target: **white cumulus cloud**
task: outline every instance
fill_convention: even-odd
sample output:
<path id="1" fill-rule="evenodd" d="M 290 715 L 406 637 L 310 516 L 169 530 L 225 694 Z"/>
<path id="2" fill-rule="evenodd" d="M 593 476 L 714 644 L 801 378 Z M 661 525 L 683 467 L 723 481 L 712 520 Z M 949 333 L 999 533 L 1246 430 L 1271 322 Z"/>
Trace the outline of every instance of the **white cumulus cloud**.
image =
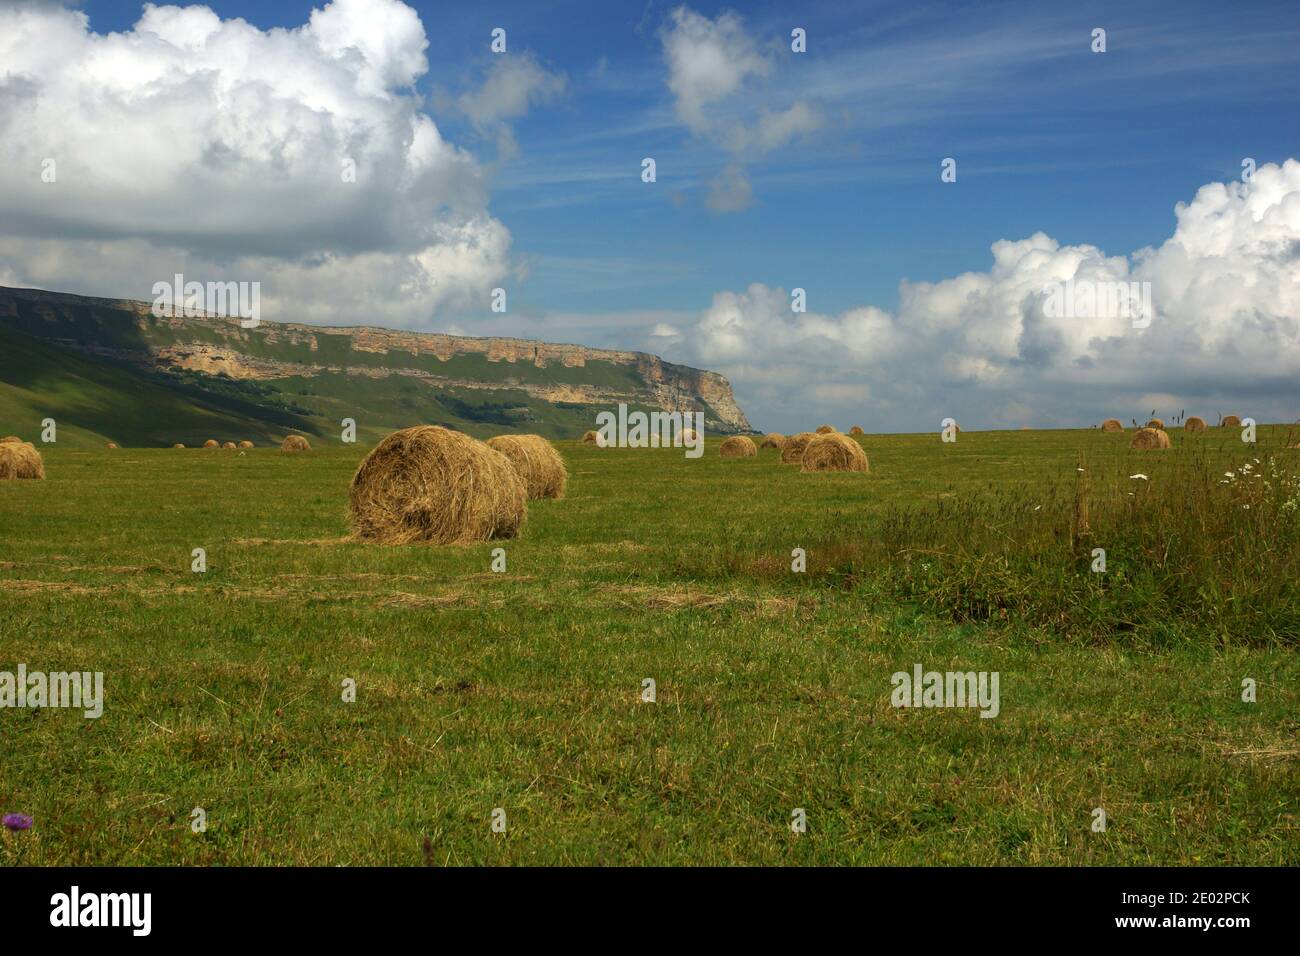
<path id="1" fill-rule="evenodd" d="M 1167 416 L 1185 409 L 1213 420 L 1217 412 L 1254 415 L 1259 420 L 1294 421 L 1300 413 L 1300 179 L 1300 161 L 1259 167 L 1252 182 L 1211 183 L 1175 210 L 1177 225 L 1168 241 L 1126 256 L 1110 256 L 1091 245 L 1063 245 L 1044 234 L 993 243 L 991 268 L 932 283 L 901 283 L 897 311 L 862 305 L 837 314 L 793 313 L 787 291 L 757 283 L 742 291 L 721 291 L 683 337 L 692 359 L 732 373 L 741 400 L 756 403 L 750 417 L 792 428 L 809 424 L 793 408 L 804 407 L 810 420 L 834 414 L 868 420 L 877 428 L 928 428 L 948 414 L 973 427 L 1033 424 L 1083 425 L 1107 417 L 1144 417 L 1154 405 Z M 1146 329 L 1112 303 L 1058 314 L 1049 306 L 1049 291 L 1070 282 L 1077 288 L 1150 288 L 1154 315 Z"/>
<path id="2" fill-rule="evenodd" d="M 152 284 L 182 271 L 188 279 L 261 281 L 264 317 L 419 324 L 439 311 L 481 305 L 509 271 L 510 231 L 488 213 L 483 174 L 473 156 L 445 139 L 411 87 L 427 70 L 425 31 L 416 12 L 398 0 L 332 0 L 297 28 L 261 30 L 240 19 L 223 20 L 208 7 L 146 6 L 130 31 L 94 33 L 85 14 L 51 4 L 0 7 L 0 272 L 15 281 L 60 289 L 147 297 Z"/>

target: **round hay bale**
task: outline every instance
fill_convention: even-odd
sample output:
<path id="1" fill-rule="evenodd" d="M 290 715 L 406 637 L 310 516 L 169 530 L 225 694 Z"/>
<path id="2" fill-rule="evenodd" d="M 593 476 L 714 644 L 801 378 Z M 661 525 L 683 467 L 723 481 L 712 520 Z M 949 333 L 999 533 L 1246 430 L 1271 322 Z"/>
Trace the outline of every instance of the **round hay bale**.
<path id="1" fill-rule="evenodd" d="M 688 428 L 684 428 L 681 433 L 681 436 L 683 443 L 693 442 L 699 439 L 699 435 L 695 430 Z"/>
<path id="2" fill-rule="evenodd" d="M 359 538 L 387 544 L 433 543 L 446 544 L 515 537 L 527 519 L 526 486 L 509 460 L 501 453 L 470 436 L 438 426 L 414 426 L 386 436 L 363 460 L 352 480 L 348 499 L 352 532 Z"/>
<path id="3" fill-rule="evenodd" d="M 0 444 L 11 443 L 22 443 L 22 439 L 17 436 L 10 435 L 0 438 Z"/>
<path id="4" fill-rule="evenodd" d="M 551 443 L 541 435 L 526 434 L 495 436 L 486 443 L 508 459 L 524 483 L 529 500 L 542 498 L 559 499 L 564 498 L 567 479 L 567 470 L 563 459 Z"/>
<path id="5" fill-rule="evenodd" d="M 589 430 L 584 433 L 581 441 L 585 444 L 599 444 L 599 436 L 597 432 L 593 430 Z"/>
<path id="6" fill-rule="evenodd" d="M 1125 430 L 1122 424 L 1118 419 L 1111 418 L 1104 421 L 1101 425 L 1101 431 L 1108 433 L 1121 433 Z"/>
<path id="7" fill-rule="evenodd" d="M 860 444 L 847 436 L 837 433 L 826 433 L 813 438 L 808 444 L 801 458 L 801 472 L 860 472 L 865 473 L 869 471 L 868 459 Z"/>
<path id="8" fill-rule="evenodd" d="M 781 451 L 781 464 L 798 464 L 801 460 L 806 448 L 813 438 L 817 437 L 815 433 L 807 432 L 801 432 L 786 439 Z"/>
<path id="9" fill-rule="evenodd" d="M 1221 422 L 1221 427 L 1241 427 L 1241 420 L 1239 416 L 1233 415 L 1227 415 L 1229 416 L 1224 416 Z"/>
<path id="10" fill-rule="evenodd" d="M 1197 416 L 1190 416 L 1185 421 L 1183 425 L 1185 431 L 1192 433 L 1197 433 L 1204 432 L 1208 426 L 1204 419 Z"/>
<path id="11" fill-rule="evenodd" d="M 202 447 L 207 448 L 218 448 L 219 444 L 215 439 L 209 439 L 204 442 Z"/>
<path id="12" fill-rule="evenodd" d="M 1145 424 L 1144 428 L 1159 430 L 1164 430 L 1165 425 L 1162 419 L 1157 418 L 1153 418 Z"/>
<path id="13" fill-rule="evenodd" d="M 760 444 L 759 448 L 773 448 L 778 450 L 782 449 L 787 440 L 785 436 L 780 433 L 770 433 L 765 435 Z"/>
<path id="14" fill-rule="evenodd" d="M 825 425 L 818 426 L 814 433 L 819 434 L 825 434 L 836 433 L 837 431 L 834 427 L 828 424 L 823 424 Z"/>
<path id="15" fill-rule="evenodd" d="M 293 453 L 311 451 L 311 446 L 305 437 L 298 435 L 289 435 L 283 440 L 280 451 L 283 453 Z"/>
<path id="16" fill-rule="evenodd" d="M 238 448 L 243 449 L 251 449 L 255 447 L 253 442 L 246 440 L 241 440 L 238 444 Z"/>
<path id="17" fill-rule="evenodd" d="M 859 426 L 855 425 L 850 428 L 848 434 L 851 436 L 861 436 L 865 435 L 864 430 Z"/>
<path id="18" fill-rule="evenodd" d="M 755 457 L 757 453 L 757 447 L 751 438 L 744 436 L 732 436 L 724 440 L 719 449 L 719 455 L 723 458 L 740 458 Z"/>
<path id="19" fill-rule="evenodd" d="M 1171 441 L 1168 435 L 1164 430 L 1150 427 L 1143 427 L 1136 432 L 1130 444 L 1130 450 L 1159 450 L 1171 448 Z"/>
<path id="20" fill-rule="evenodd" d="M 172 445 L 172 449 L 184 449 L 187 447 L 182 443 L 176 443 Z"/>
<path id="21" fill-rule="evenodd" d="M 227 450 L 234 450 L 237 448 L 236 444 L 232 441 L 228 441 L 223 443 L 221 447 Z"/>
<path id="22" fill-rule="evenodd" d="M 106 448 L 110 450 L 115 450 L 120 447 L 115 443 L 110 441 L 106 443 Z"/>
<path id="23" fill-rule="evenodd" d="M 0 442 L 0 480 L 19 479 L 45 479 L 42 456 L 30 442 Z"/>

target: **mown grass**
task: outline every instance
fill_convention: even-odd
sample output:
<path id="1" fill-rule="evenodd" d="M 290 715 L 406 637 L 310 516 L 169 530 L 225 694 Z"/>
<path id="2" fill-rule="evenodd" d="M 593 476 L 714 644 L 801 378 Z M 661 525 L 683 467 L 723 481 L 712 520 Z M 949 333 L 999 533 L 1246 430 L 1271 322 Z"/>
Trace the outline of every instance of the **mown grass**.
<path id="1" fill-rule="evenodd" d="M 679 450 L 604 450 L 564 442 L 572 476 L 567 500 L 533 503 L 523 538 L 506 543 L 508 572 L 490 573 L 492 543 L 458 548 L 383 548 L 346 541 L 346 484 L 363 450 L 325 447 L 307 456 L 196 451 L 47 451 L 47 482 L 0 484 L 0 669 L 103 670 L 107 701 L 99 721 L 64 711 L 0 710 L 0 811 L 32 814 L 33 830 L 0 836 L 0 861 L 43 864 L 406 864 L 633 863 L 1294 864 L 1299 859 L 1294 543 L 1284 512 L 1207 510 L 1248 492 L 1207 480 L 1256 457 L 1298 471 L 1284 429 L 1261 429 L 1259 447 L 1243 446 L 1233 429 L 1194 440 L 1174 431 L 1175 453 L 1129 454 L 1125 437 L 1089 432 L 964 433 L 954 446 L 931 436 L 867 436 L 871 475 L 802 475 L 765 450 L 756 460 L 685 459 Z M 890 674 L 919 662 L 933 670 L 998 670 L 1002 713 L 890 707 Z M 1087 533 L 1078 526 L 1079 466 L 1086 477 Z M 1108 573 L 1091 573 L 1091 547 L 1107 548 Z M 207 548 L 209 572 L 189 572 L 192 548 Z M 808 550 L 808 573 L 789 572 L 794 547 Z M 789 831 L 793 808 L 808 810 L 808 833 Z M 191 808 L 207 810 L 207 832 L 190 831 Z M 645 677 L 657 681 L 657 704 L 638 700 Z M 507 833 L 490 832 L 495 807 L 507 810 Z M 1241 681 L 1257 681 L 1258 703 L 1242 702 Z M 1090 830 L 1096 806 L 1110 818 L 1104 834 Z M 357 681 L 356 703 L 341 701 L 343 679 Z"/>

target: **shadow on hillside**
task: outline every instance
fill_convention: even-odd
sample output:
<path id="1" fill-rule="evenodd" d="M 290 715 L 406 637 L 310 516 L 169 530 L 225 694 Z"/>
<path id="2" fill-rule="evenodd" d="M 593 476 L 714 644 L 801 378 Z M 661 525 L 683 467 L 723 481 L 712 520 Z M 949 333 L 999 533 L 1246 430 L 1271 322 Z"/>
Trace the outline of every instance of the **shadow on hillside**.
<path id="1" fill-rule="evenodd" d="M 319 436 L 319 425 L 303 410 L 276 406 L 275 401 L 285 401 L 272 386 L 192 373 L 186 376 L 142 369 L 122 354 L 147 352 L 151 345 L 129 310 L 113 307 L 113 302 L 0 288 L 0 381 L 23 391 L 33 422 L 25 424 L 29 430 L 45 417 L 132 444 L 196 443 L 206 438 L 272 440 L 291 430 Z"/>

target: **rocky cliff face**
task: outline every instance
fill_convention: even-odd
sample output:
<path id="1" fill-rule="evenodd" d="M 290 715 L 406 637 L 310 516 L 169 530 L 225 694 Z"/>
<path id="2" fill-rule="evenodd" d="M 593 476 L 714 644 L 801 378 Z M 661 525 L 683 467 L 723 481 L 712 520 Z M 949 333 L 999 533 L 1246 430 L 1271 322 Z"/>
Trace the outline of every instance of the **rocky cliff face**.
<path id="1" fill-rule="evenodd" d="M 238 379 L 271 380 L 333 372 L 372 378 L 406 375 L 429 380 L 431 384 L 480 389 L 517 388 L 546 401 L 599 405 L 622 401 L 674 411 L 705 411 L 707 429 L 749 432 L 750 426 L 724 375 L 675 364 L 648 353 L 597 349 L 511 338 L 478 338 L 362 327 L 337 328 L 263 321 L 254 329 L 244 329 L 235 318 L 195 315 L 165 318 L 153 316 L 149 303 L 0 287 L 0 321 L 12 321 L 26 333 L 82 351 L 157 368 L 183 369 Z M 477 376 L 451 364 L 455 358 L 470 356 L 502 367 Z M 537 370 L 580 370 L 599 364 L 631 374 L 538 374 Z"/>

